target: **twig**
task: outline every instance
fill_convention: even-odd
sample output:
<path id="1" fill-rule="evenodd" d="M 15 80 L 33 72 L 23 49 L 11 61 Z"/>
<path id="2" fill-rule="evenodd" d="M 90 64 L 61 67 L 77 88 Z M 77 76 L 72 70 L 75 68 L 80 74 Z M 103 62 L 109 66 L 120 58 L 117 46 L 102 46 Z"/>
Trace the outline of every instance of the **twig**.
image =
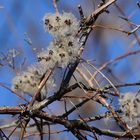
<path id="1" fill-rule="evenodd" d="M 43 87 L 46 83 L 47 79 L 48 80 L 52 73 L 54 69 L 55 68 L 51 69 L 49 71 L 48 70 L 46 75 L 45 73 L 45 76 L 40 83 L 39 87 L 38 85 L 38 90 L 34 96 L 33 97 L 30 103 L 30 106 L 32 106 L 37 98 L 38 98 L 41 93 L 41 91 Z"/>
<path id="2" fill-rule="evenodd" d="M 135 50 L 137 51 L 129 52 L 128 52 L 120 56 L 105 63 L 99 68 L 98 69 L 100 72 L 102 70 L 109 65 L 114 62 L 118 61 L 127 57 L 133 55 L 140 53 L 140 50 Z M 96 76 L 99 72 L 97 70 L 93 75 L 90 80 L 92 81 Z"/>
<path id="3" fill-rule="evenodd" d="M 87 19 L 85 23 L 89 25 L 89 24 L 92 25 L 94 20 L 96 20 L 98 16 L 106 10 L 108 6 L 109 6 L 117 1 L 118 0 L 110 0 L 105 4 L 104 4 L 92 13 Z"/>
<path id="4" fill-rule="evenodd" d="M 126 16 L 123 10 L 115 3 L 116 4 L 114 4 L 120 13 L 125 17 L 126 17 Z M 140 47 L 140 41 L 136 33 L 135 32 L 133 33 L 135 38 L 136 38 L 138 44 Z M 128 20 L 126 20 L 129 25 L 131 30 L 133 30 L 133 28 L 128 19 L 126 18 Z"/>
<path id="5" fill-rule="evenodd" d="M 19 140 L 23 140 L 26 127 L 27 126 L 30 119 L 29 117 L 27 118 L 23 118 L 22 126 L 20 134 L 20 136 Z"/>
<path id="6" fill-rule="evenodd" d="M 6 88 L 7 89 L 13 93 L 17 96 L 19 97 L 28 103 L 30 102 L 18 93 L 14 91 L 2 83 L 0 81 L 0 86 Z"/>
<path id="7" fill-rule="evenodd" d="M 112 30 L 118 31 L 124 33 L 128 35 L 130 35 L 137 31 L 140 27 L 140 25 L 137 25 L 137 27 L 130 31 L 126 31 L 122 29 L 112 27 L 108 27 L 101 25 L 94 25 L 92 26 L 93 30 L 95 28 L 100 28 Z"/>
<path id="8" fill-rule="evenodd" d="M 53 0 L 53 4 L 56 11 L 56 14 L 60 15 L 59 14 L 58 8 L 57 5 L 57 1 L 59 0 Z"/>

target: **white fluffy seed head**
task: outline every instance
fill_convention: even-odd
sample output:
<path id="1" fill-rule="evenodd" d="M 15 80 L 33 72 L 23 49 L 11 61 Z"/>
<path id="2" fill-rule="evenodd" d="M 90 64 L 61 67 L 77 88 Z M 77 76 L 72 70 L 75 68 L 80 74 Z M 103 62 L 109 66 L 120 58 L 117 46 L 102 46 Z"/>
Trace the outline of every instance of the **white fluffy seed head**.
<path id="1" fill-rule="evenodd" d="M 120 97 L 119 101 L 120 105 L 120 109 L 122 110 L 123 114 L 123 116 L 124 120 L 130 123 L 130 125 L 136 125 L 139 119 L 140 113 L 140 95 L 136 96 L 136 94 L 132 93 L 128 93 L 124 94 L 124 95 Z"/>
<path id="2" fill-rule="evenodd" d="M 39 81 L 39 78 L 33 74 L 28 72 L 23 72 L 23 73 L 18 75 L 14 78 L 12 82 L 13 82 L 13 87 L 11 87 L 15 90 L 20 91 L 27 93 L 32 96 L 35 94 L 36 91 L 37 93 Z"/>
<path id="3" fill-rule="evenodd" d="M 53 35 L 54 37 L 65 36 L 70 36 L 76 33 L 78 29 L 78 24 L 79 24 L 76 18 L 72 13 L 68 13 L 64 12 L 64 13 L 59 15 L 53 14 L 50 13 L 50 14 L 47 13 L 44 17 L 43 19 L 44 23 L 44 27 L 46 31 Z"/>
<path id="4" fill-rule="evenodd" d="M 76 34 L 78 30 L 78 26 L 79 24 L 77 20 L 73 14 L 71 13 L 67 13 L 63 12 L 65 13 L 59 15 L 53 14 L 46 14 L 43 19 L 44 23 L 45 30 L 49 32 L 52 36 L 53 34 L 54 39 L 50 44 L 46 50 L 45 49 L 37 55 L 38 61 L 36 65 L 28 67 L 27 71 L 20 74 L 16 76 L 13 80 L 13 89 L 16 90 L 26 93 L 32 96 L 37 92 L 39 84 L 41 80 L 43 75 L 50 69 L 57 65 L 57 67 L 65 68 L 67 65 L 72 63 L 76 60 L 78 55 L 78 51 L 80 46 L 77 39 Z M 46 96 L 47 90 L 53 86 L 54 88 L 54 84 L 53 79 L 49 79 L 41 91 L 41 95 L 44 97 Z M 51 87 L 50 85 L 51 82 Z"/>
<path id="5" fill-rule="evenodd" d="M 38 62 L 43 68 L 47 70 L 48 69 L 52 68 L 56 65 L 55 64 L 52 58 L 52 55 L 49 54 L 49 50 L 47 49 L 45 50 L 44 50 L 37 55 L 38 61 Z"/>
<path id="6" fill-rule="evenodd" d="M 77 39 L 73 37 L 64 37 L 58 40 L 55 40 L 52 42 L 50 44 L 47 50 L 48 51 L 43 51 L 39 54 L 38 55 L 38 60 L 44 67 L 48 66 L 46 67 L 51 68 L 56 64 L 59 66 L 57 67 L 61 67 L 63 68 L 67 66 L 68 64 L 73 63 L 76 59 L 78 55 L 79 46 L 80 46 Z"/>
<path id="7" fill-rule="evenodd" d="M 44 73 L 45 73 L 45 68 L 44 70 L 42 66 L 41 68 L 41 65 L 37 63 L 36 65 L 33 65 L 27 68 L 27 71 L 21 73 L 14 77 L 12 81 L 12 89 L 18 91 L 18 92 L 22 92 L 26 93 L 31 96 L 33 96 L 38 90 L 39 84 Z M 43 96 L 43 99 L 47 93 L 47 89 L 46 86 L 44 86 L 41 91 L 41 96 Z"/>

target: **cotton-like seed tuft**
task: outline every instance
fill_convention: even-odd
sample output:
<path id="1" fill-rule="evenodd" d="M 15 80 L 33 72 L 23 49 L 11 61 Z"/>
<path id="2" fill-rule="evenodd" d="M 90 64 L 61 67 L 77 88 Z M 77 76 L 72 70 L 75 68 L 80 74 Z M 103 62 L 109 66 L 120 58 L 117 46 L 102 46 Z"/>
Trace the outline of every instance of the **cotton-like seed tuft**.
<path id="1" fill-rule="evenodd" d="M 77 31 L 79 23 L 78 22 L 76 18 L 72 13 L 68 13 L 64 12 L 63 14 L 58 15 L 49 13 L 48 15 L 48 13 L 44 16 L 43 20 L 44 22 L 44 26 L 45 30 L 51 34 L 55 37 L 58 38 L 56 37 L 65 36 L 69 36 L 74 35 Z"/>
<path id="2" fill-rule="evenodd" d="M 38 88 L 44 74 L 50 69 L 54 68 L 55 66 L 57 67 L 66 68 L 67 65 L 73 63 L 77 58 L 80 45 L 79 44 L 78 39 L 76 36 L 76 34 L 78 30 L 78 26 L 79 24 L 77 20 L 73 14 L 64 12 L 64 13 L 59 15 L 53 14 L 46 14 L 43 19 L 44 23 L 45 31 L 47 31 L 53 36 L 54 40 L 50 43 L 48 47 L 40 52 L 37 56 L 38 61 L 35 65 L 28 67 L 26 72 L 22 72 L 22 73 L 14 77 L 13 82 L 13 89 L 22 92 L 26 93 L 32 96 L 37 92 Z M 55 83 L 51 81 L 53 81 L 54 80 L 50 78 L 46 83 L 41 92 L 43 99 L 46 95 L 48 89 L 53 86 L 54 88 Z"/>
<path id="3" fill-rule="evenodd" d="M 137 124 L 139 120 L 140 112 L 140 95 L 135 96 L 137 95 L 133 93 L 127 93 L 123 95 L 122 95 L 119 100 L 120 105 L 120 109 L 121 109 L 123 113 L 123 117 L 125 121 L 130 123 L 130 125 L 137 125 Z"/>

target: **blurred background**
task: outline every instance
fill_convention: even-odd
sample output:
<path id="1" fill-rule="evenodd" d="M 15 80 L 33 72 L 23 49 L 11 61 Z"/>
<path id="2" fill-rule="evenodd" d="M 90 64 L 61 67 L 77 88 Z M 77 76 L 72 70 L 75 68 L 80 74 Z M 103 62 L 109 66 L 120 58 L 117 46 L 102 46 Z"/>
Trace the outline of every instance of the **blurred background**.
<path id="1" fill-rule="evenodd" d="M 52 39 L 51 35 L 44 31 L 43 22 L 43 16 L 47 13 L 54 13 L 55 11 L 52 0 L 31 0 L 27 1 L 23 0 L 0 0 L 0 83 L 10 88 L 12 79 L 17 73 L 21 71 L 26 70 L 27 66 L 31 65 L 37 61 L 36 54 L 42 50 L 42 49 L 47 47 Z M 128 35 L 124 33 L 117 31 L 109 30 L 105 30 L 101 28 L 95 28 L 90 35 L 87 41 L 85 49 L 82 56 L 84 59 L 93 61 L 93 64 L 98 68 L 107 62 L 125 54 L 139 50 L 140 50 L 140 30 L 137 30 L 135 36 L 134 34 Z M 121 17 L 126 17 L 130 19 L 130 21 L 137 25 L 140 25 L 140 8 L 137 4 L 138 0 L 118 0 L 116 5 L 114 4 L 108 8 L 109 13 L 104 13 L 100 16 L 95 24 L 100 25 L 112 27 L 119 29 L 122 29 L 126 31 L 131 31 L 134 27 Z M 129 56 L 114 62 L 106 67 L 102 72 L 115 84 L 120 84 L 138 82 L 140 81 L 140 53 Z M 64 11 L 67 12 L 72 12 L 79 20 L 80 18 L 77 6 L 80 4 L 82 6 L 85 16 L 89 16 L 97 7 L 101 0 L 72 0 L 68 1 L 64 0 L 58 0 L 58 8 L 60 13 Z M 0 106 L 12 106 L 24 103 L 21 99 L 2 86 L 0 86 Z M 83 117 L 94 116 L 101 113 L 105 111 L 104 109 L 100 109 L 100 105 L 96 105 L 92 102 L 89 102 L 82 107 L 78 111 Z M 55 134 L 50 137 L 53 139 L 75 139 L 70 133 L 66 132 L 59 134 Z M 130 92 L 139 92 L 139 86 L 127 87 L 118 89 L 121 93 Z M 57 103 L 51 105 L 50 109 L 57 114 L 62 114 L 62 104 Z M 107 119 L 103 122 L 97 122 L 93 125 L 99 124 L 102 128 L 107 128 L 117 129 L 112 124 L 116 122 L 113 121 L 110 126 Z M 10 122 L 11 118 L 6 115 L 0 115 L 0 125 L 2 125 L 6 122 Z M 97 76 L 97 79 L 101 86 L 105 86 L 109 83 L 101 76 Z M 57 130 L 61 128 L 60 126 L 53 126 L 51 129 Z M 77 117 L 77 112 L 70 117 L 72 118 Z M 113 105 L 118 105 L 117 98 Z M 110 139 L 107 137 L 101 137 L 101 139 Z M 71 102 L 74 103 L 78 101 L 74 100 Z M 32 139 L 35 137 L 30 137 L 28 139 Z M 8 118 L 5 121 L 5 116 Z M 71 106 L 71 103 L 67 103 Z M 75 94 L 76 90 L 73 94 Z"/>

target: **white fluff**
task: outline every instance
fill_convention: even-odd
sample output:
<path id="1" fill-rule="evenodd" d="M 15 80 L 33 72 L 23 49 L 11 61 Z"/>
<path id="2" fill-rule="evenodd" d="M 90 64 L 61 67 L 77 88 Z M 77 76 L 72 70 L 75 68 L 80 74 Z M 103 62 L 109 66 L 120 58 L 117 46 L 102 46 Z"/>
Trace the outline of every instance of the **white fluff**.
<path id="1" fill-rule="evenodd" d="M 57 65 L 57 67 L 65 68 L 67 65 L 73 63 L 76 59 L 78 55 L 79 46 L 78 40 L 76 36 L 77 30 L 78 32 L 78 27 L 79 23 L 75 17 L 72 13 L 65 13 L 65 12 L 61 15 L 51 14 L 46 14 L 43 19 L 44 23 L 45 31 L 48 31 L 54 38 L 53 42 L 51 42 L 49 46 L 37 55 L 38 59 L 38 62 L 34 65 L 27 67 L 27 71 L 23 72 L 13 78 L 13 86 L 12 88 L 21 92 L 26 93 L 32 96 L 37 92 L 39 84 L 43 75 L 45 74 L 45 72 Z M 47 96 L 48 87 L 49 88 L 54 87 L 54 81 L 51 77 L 47 82 L 41 91 L 42 97 Z"/>

